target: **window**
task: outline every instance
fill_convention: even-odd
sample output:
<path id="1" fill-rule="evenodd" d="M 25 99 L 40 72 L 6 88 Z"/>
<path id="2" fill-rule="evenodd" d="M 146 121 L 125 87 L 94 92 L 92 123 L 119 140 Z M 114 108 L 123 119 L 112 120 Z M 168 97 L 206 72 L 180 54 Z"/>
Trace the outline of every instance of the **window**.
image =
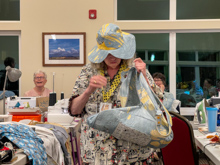
<path id="1" fill-rule="evenodd" d="M 177 50 L 176 51 L 177 81 L 177 85 L 176 89 L 177 99 L 181 100 L 181 107 L 195 107 L 197 102 L 201 101 L 204 98 L 208 99 L 213 96 L 217 95 L 219 88 L 217 82 L 218 79 L 219 81 L 220 75 L 220 32 L 206 32 L 202 33 L 176 33 L 176 41 L 177 39 L 176 46 Z M 210 84 L 205 83 L 208 80 Z"/>
<path id="2" fill-rule="evenodd" d="M 117 0 L 117 20 L 169 20 L 169 0 Z"/>
<path id="3" fill-rule="evenodd" d="M 167 33 L 138 33 L 140 34 L 132 33 L 135 35 L 136 41 L 136 53 L 137 57 L 139 57 L 143 60 L 144 60 L 147 65 L 147 67 L 152 75 L 153 73 L 157 72 L 160 72 L 165 75 L 166 79 L 166 84 L 167 84 L 166 88 L 168 88 L 165 90 L 169 91 L 169 34 Z"/>
<path id="4" fill-rule="evenodd" d="M 192 0 L 177 0 L 177 5 L 176 10 L 177 12 L 176 17 L 178 20 L 183 19 L 219 19 L 220 17 L 219 7 L 220 5 L 220 1 L 216 0 Z"/>
<path id="5" fill-rule="evenodd" d="M 20 19 L 20 0 L 0 0 L 0 21 L 19 21 Z"/>
<path id="6" fill-rule="evenodd" d="M 3 90 L 4 81 L 5 77 L 5 68 L 4 61 L 7 57 L 10 62 L 12 57 L 13 60 L 14 58 L 15 68 L 19 68 L 19 37 L 20 37 L 19 33 L 14 34 L 10 33 L 7 34 L 2 32 L 3 33 L 0 33 L 0 71 L 0 90 Z M 15 82 L 11 82 L 7 81 L 6 86 L 6 90 L 11 91 L 13 91 L 18 97 L 19 95 L 19 81 Z"/>
<path id="7" fill-rule="evenodd" d="M 116 0 L 117 8 L 117 17 L 116 19 L 120 21 L 121 20 L 179 20 L 200 19 L 220 19 L 220 13 L 219 11 L 220 1 L 216 0 L 161 0 Z"/>
<path id="8" fill-rule="evenodd" d="M 166 90 L 174 94 L 176 93 L 175 97 L 181 101 L 181 107 L 193 107 L 204 98 L 208 99 L 212 96 L 216 96 L 220 90 L 220 30 L 212 31 L 214 30 L 208 30 L 201 32 L 192 32 L 188 31 L 178 32 L 170 31 L 170 33 L 158 32 L 154 31 L 150 33 L 146 31 L 142 33 L 129 31 L 134 34 L 136 38 L 137 49 L 137 57 L 141 58 L 145 61 L 150 72 L 152 74 L 156 72 L 161 72 L 166 76 L 166 80 L 167 86 Z M 211 85 L 207 87 L 207 83 L 204 81 L 208 81 Z M 169 81 L 174 82 L 174 85 L 170 84 Z M 171 61 L 174 59 L 176 61 Z M 174 45 L 176 46 L 169 46 Z"/>
<path id="9" fill-rule="evenodd" d="M 207 30 L 197 29 L 191 26 L 191 30 L 180 30 L 166 29 L 165 31 L 153 30 L 127 31 L 135 35 L 137 43 L 137 56 L 143 59 L 146 63 L 150 73 L 159 72 L 163 73 L 166 77 L 168 86 L 166 89 L 175 95 L 173 96 L 182 101 L 181 107 L 186 107 L 193 112 L 197 102 L 201 101 L 204 98 L 210 98 L 210 90 L 213 94 L 211 95 L 217 95 L 220 90 L 220 29 L 213 29 Z M 166 26 L 171 21 L 178 22 L 199 19 L 205 23 L 208 23 L 209 19 L 220 19 L 220 14 L 218 11 L 218 6 L 220 5 L 220 1 L 212 0 L 209 1 L 205 0 L 196 0 L 192 1 L 188 0 L 156 0 L 158 1 L 150 0 L 129 0 L 131 1 L 116 0 L 117 8 L 117 12 L 116 17 L 117 21 L 128 20 L 132 23 L 136 20 L 145 20 L 146 22 L 150 20 L 157 20 L 162 25 L 165 21 Z M 208 80 L 211 84 L 211 88 L 207 90 L 206 84 Z M 134 11 L 135 7 L 140 11 Z M 157 8 L 153 5 L 157 3 Z M 158 15 L 163 14 L 163 17 Z M 150 10 L 151 16 L 149 13 Z"/>

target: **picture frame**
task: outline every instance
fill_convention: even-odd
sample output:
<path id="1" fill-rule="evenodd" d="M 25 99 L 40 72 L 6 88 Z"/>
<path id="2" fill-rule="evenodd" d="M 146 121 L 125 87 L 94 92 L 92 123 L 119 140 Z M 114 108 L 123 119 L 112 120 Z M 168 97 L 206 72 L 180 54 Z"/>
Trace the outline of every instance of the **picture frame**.
<path id="1" fill-rule="evenodd" d="M 42 33 L 42 39 L 43 47 L 42 45 L 43 51 L 43 66 L 84 66 L 86 63 L 86 33 L 84 32 L 60 33 L 62 32 L 56 33 L 58 32 L 51 32 L 49 33 Z"/>

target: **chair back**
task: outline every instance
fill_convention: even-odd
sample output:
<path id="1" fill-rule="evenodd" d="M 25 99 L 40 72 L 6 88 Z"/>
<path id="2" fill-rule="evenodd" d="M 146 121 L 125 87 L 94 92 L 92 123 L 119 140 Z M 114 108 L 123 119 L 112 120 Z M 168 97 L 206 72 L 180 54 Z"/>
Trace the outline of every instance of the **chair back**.
<path id="1" fill-rule="evenodd" d="M 175 112 L 179 114 L 180 114 L 181 101 L 179 100 L 173 100 L 172 107 L 171 106 L 171 111 Z"/>
<path id="2" fill-rule="evenodd" d="M 172 116 L 173 125 L 172 128 L 174 135 L 174 137 L 171 143 L 164 148 L 161 149 L 163 160 L 164 165 L 197 165 L 199 164 L 198 157 L 196 150 L 196 148 L 193 131 L 192 127 L 189 121 L 184 117 L 174 112 L 169 112 Z"/>

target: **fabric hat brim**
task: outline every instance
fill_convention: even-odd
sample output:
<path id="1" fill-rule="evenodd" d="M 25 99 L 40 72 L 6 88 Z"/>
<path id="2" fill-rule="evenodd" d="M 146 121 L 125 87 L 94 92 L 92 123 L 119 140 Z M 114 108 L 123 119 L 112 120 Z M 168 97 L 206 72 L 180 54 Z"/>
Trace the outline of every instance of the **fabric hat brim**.
<path id="1" fill-rule="evenodd" d="M 127 33 L 123 33 L 124 44 L 119 48 L 118 49 L 110 50 L 103 50 L 98 48 L 98 46 L 95 46 L 91 51 L 89 54 L 88 58 L 91 62 L 96 63 L 100 63 L 106 58 L 108 54 L 111 54 L 117 58 L 124 59 L 131 59 L 134 55 L 136 49 L 136 45 L 135 38 L 132 34 Z"/>

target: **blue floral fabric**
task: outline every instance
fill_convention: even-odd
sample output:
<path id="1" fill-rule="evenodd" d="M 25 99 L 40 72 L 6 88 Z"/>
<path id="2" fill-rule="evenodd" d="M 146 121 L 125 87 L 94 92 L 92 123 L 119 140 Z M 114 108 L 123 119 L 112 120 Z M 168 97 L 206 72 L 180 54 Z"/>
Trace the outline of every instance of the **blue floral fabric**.
<path id="1" fill-rule="evenodd" d="M 24 153 L 28 156 L 29 160 L 31 160 L 33 161 L 33 165 L 47 165 L 47 157 L 46 150 L 43 145 L 43 142 L 37 135 L 33 130 L 33 129 L 25 125 L 13 123 L 14 124 L 0 124 L 0 139 L 4 137 L 5 136 L 6 137 L 20 148 L 24 150 Z"/>

